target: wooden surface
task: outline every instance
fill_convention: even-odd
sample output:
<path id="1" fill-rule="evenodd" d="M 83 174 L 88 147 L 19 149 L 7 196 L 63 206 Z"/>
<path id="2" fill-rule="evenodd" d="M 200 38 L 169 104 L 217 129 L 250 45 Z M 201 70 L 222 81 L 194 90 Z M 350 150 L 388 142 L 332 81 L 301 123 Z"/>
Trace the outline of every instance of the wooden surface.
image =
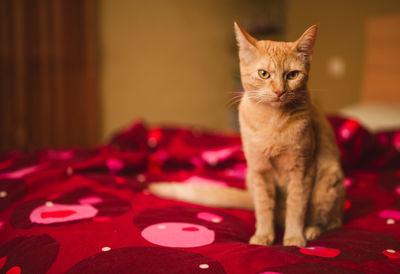
<path id="1" fill-rule="evenodd" d="M 362 102 L 373 102 L 400 103 L 400 14 L 394 14 L 370 18 L 366 24 L 366 40 L 367 44 L 366 53 L 365 69 L 362 93 Z"/>

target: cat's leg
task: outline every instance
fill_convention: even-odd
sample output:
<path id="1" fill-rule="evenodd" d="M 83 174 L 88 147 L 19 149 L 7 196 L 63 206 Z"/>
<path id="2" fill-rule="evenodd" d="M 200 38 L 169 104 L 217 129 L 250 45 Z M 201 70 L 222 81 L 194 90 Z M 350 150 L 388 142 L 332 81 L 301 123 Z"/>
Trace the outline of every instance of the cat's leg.
<path id="1" fill-rule="evenodd" d="M 331 212 L 329 221 L 326 227 L 326 231 L 332 230 L 335 229 L 342 227 L 343 223 L 343 219 L 344 207 L 346 195 L 346 190 L 344 184 L 344 180 L 341 176 L 337 181 L 335 185 L 333 187 L 335 190 L 337 196 L 332 212 Z"/>
<path id="2" fill-rule="evenodd" d="M 343 174 L 339 164 L 334 162 L 329 164 L 327 162 L 317 173 L 317 177 L 312 192 L 309 205 L 307 220 L 307 226 L 305 229 L 305 235 L 307 240 L 312 240 L 316 238 L 326 231 L 340 227 L 342 224 L 342 218 L 345 195 L 345 188 L 343 182 Z"/>
<path id="3" fill-rule="evenodd" d="M 333 213 L 329 223 L 328 224 L 326 228 L 326 231 L 328 231 L 336 229 L 342 227 L 343 223 L 343 215 L 344 199 L 343 202 L 339 199 L 337 204 L 334 210 L 333 209 Z"/>
<path id="4" fill-rule="evenodd" d="M 290 172 L 290 181 L 287 190 L 286 206 L 285 229 L 283 244 L 286 246 L 306 246 L 306 241 L 304 237 L 304 228 L 307 206 L 313 179 L 313 173 L 312 169 L 305 172 L 301 169 Z"/>
<path id="5" fill-rule="evenodd" d="M 246 179 L 248 186 L 251 190 L 252 195 L 254 204 L 256 221 L 256 229 L 255 233 L 251 238 L 249 242 L 250 244 L 267 245 L 272 245 L 275 239 L 274 222 L 275 197 L 276 193 L 275 186 L 272 180 L 264 177 L 262 173 L 254 170 L 248 170 Z"/>

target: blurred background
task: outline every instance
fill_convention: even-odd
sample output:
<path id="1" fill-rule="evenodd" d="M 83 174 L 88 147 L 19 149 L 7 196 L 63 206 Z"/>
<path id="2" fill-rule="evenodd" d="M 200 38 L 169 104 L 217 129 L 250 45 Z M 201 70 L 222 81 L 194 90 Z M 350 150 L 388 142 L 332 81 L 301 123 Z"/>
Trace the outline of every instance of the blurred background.
<path id="1" fill-rule="evenodd" d="M 318 22 L 320 29 L 314 54 L 309 87 L 316 103 L 327 113 L 337 112 L 356 117 L 373 129 L 377 126 L 392 126 L 400 123 L 400 76 L 400 0 L 343 1 L 291 0 L 206 0 L 200 1 L 166 0 L 0 0 L 0 151 L 49 147 L 55 148 L 93 146 L 105 141 L 116 131 L 140 118 L 152 125 L 176 125 L 201 127 L 213 130 L 237 131 L 236 106 L 233 102 L 233 91 L 241 91 L 236 44 L 233 31 L 234 20 L 258 39 L 294 41 L 311 25 Z"/>

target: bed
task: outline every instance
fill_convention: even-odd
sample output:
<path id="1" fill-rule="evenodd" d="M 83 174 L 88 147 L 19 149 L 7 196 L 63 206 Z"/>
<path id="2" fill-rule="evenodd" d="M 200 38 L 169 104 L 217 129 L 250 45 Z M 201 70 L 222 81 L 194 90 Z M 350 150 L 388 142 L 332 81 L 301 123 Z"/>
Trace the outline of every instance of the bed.
<path id="1" fill-rule="evenodd" d="M 158 198 L 149 193 L 146 188 L 150 182 L 171 181 L 187 184 L 213 184 L 243 188 L 246 167 L 239 136 L 178 127 L 150 127 L 138 121 L 115 135 L 107 144 L 92 149 L 62 150 L 45 150 L 27 153 L 15 152 L 0 156 L 0 273 L 7 273 L 323 273 L 400 273 L 400 130 L 371 133 L 355 120 L 331 116 L 329 120 L 334 128 L 346 176 L 345 183 L 348 194 L 345 205 L 345 220 L 343 228 L 325 234 L 310 243 L 304 248 L 282 246 L 282 231 L 278 229 L 277 242 L 271 247 L 252 245 L 247 243 L 254 230 L 254 213 L 246 210 L 213 208 Z"/>

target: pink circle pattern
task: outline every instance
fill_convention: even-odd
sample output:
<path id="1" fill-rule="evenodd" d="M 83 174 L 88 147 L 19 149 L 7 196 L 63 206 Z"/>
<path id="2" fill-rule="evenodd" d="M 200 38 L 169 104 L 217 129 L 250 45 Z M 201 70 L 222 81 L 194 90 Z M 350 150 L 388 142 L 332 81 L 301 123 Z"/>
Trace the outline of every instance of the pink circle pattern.
<path id="1" fill-rule="evenodd" d="M 170 222 L 164 222 L 151 225 L 147 227 L 143 230 L 141 234 L 143 238 L 152 243 L 158 245 L 168 247 L 180 247 L 187 248 L 203 246 L 208 245 L 214 242 L 215 238 L 215 232 L 201 225 L 194 224 L 190 223 Z"/>
<path id="2" fill-rule="evenodd" d="M 77 205 L 57 204 L 55 203 L 50 206 L 44 205 L 38 207 L 33 210 L 30 215 L 30 220 L 32 223 L 43 224 L 49 224 L 56 223 L 73 221 L 95 217 L 98 212 L 98 210 L 92 206 L 87 204 Z"/>

